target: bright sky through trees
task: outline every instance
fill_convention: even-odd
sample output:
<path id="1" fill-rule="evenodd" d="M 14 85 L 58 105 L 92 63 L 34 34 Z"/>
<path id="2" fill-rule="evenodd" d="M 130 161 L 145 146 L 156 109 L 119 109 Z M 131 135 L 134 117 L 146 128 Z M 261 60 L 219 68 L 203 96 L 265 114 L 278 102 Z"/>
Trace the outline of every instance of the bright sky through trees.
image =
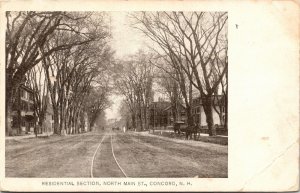
<path id="1" fill-rule="evenodd" d="M 140 33 L 136 30 L 130 27 L 130 22 L 128 16 L 127 18 L 128 12 L 110 12 L 111 16 L 111 23 L 112 43 L 112 47 L 115 51 L 115 57 L 119 59 L 135 53 L 144 46 L 145 46 L 145 42 L 144 44 L 145 39 L 141 33 Z M 105 110 L 107 119 L 120 117 L 119 112 L 118 112 L 120 104 L 122 100 L 122 97 L 113 94 L 110 98 L 112 102 L 113 103 L 111 107 Z"/>

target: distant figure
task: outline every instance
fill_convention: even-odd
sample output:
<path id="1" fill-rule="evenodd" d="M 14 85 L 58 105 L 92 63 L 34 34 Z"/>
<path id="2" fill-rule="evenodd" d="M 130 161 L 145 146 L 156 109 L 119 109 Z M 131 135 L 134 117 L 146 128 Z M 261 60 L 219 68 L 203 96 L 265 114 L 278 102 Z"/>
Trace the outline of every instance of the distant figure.
<path id="1" fill-rule="evenodd" d="M 39 130 L 39 126 L 40 127 L 38 123 L 36 126 L 35 124 L 34 131 L 36 138 Z"/>

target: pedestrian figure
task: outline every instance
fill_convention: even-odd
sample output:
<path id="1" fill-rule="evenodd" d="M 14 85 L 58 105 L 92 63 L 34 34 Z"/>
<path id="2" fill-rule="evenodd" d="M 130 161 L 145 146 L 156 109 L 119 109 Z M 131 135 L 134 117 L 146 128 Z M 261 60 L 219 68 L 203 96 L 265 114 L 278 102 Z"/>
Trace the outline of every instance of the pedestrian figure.
<path id="1" fill-rule="evenodd" d="M 35 135 L 37 138 L 38 129 L 39 125 L 37 125 L 39 124 L 35 125 L 34 130 Z"/>

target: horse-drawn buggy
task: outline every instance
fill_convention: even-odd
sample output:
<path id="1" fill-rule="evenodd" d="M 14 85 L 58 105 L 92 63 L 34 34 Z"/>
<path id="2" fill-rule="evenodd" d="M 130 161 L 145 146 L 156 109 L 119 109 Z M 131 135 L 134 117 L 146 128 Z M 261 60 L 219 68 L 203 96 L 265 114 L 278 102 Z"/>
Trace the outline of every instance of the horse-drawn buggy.
<path id="1" fill-rule="evenodd" d="M 181 121 L 178 121 L 174 123 L 174 133 L 180 135 L 182 134 L 180 133 L 185 133 L 186 139 L 191 139 L 193 134 L 194 134 L 194 140 L 196 140 L 200 135 L 200 127 L 196 124 L 197 125 L 193 125 L 189 126 L 185 124 L 185 123 Z"/>

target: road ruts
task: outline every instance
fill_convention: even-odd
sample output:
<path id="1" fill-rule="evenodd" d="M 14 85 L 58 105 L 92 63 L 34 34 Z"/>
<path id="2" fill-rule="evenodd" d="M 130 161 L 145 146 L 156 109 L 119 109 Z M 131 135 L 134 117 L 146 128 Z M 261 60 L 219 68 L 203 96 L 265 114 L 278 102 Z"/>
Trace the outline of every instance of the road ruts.
<path id="1" fill-rule="evenodd" d="M 113 147 L 113 139 L 112 135 L 108 136 L 102 141 L 101 146 L 101 148 L 99 148 L 95 156 L 93 164 L 93 177 L 95 178 L 110 177 L 127 177 L 127 176 L 125 172 L 120 165 L 117 160 L 117 156 L 114 154 Z"/>
<path id="2" fill-rule="evenodd" d="M 48 139 L 36 138 L 30 139 L 25 139 L 15 144 L 7 144 L 5 166 L 5 177 L 40 177 L 44 178 L 57 177 L 90 177 L 90 167 L 92 158 L 99 141 L 102 137 L 102 133 L 87 133 L 78 135 L 62 137 L 51 137 Z"/>
<path id="3" fill-rule="evenodd" d="M 195 147 L 164 140 L 148 136 L 140 136 L 129 132 L 127 133 L 118 133 L 115 138 L 115 153 L 119 158 L 119 162 L 131 177 L 193 177 L 216 178 L 214 177 L 222 178 L 227 177 L 227 154 L 223 147 L 219 149 L 207 147 Z"/>

